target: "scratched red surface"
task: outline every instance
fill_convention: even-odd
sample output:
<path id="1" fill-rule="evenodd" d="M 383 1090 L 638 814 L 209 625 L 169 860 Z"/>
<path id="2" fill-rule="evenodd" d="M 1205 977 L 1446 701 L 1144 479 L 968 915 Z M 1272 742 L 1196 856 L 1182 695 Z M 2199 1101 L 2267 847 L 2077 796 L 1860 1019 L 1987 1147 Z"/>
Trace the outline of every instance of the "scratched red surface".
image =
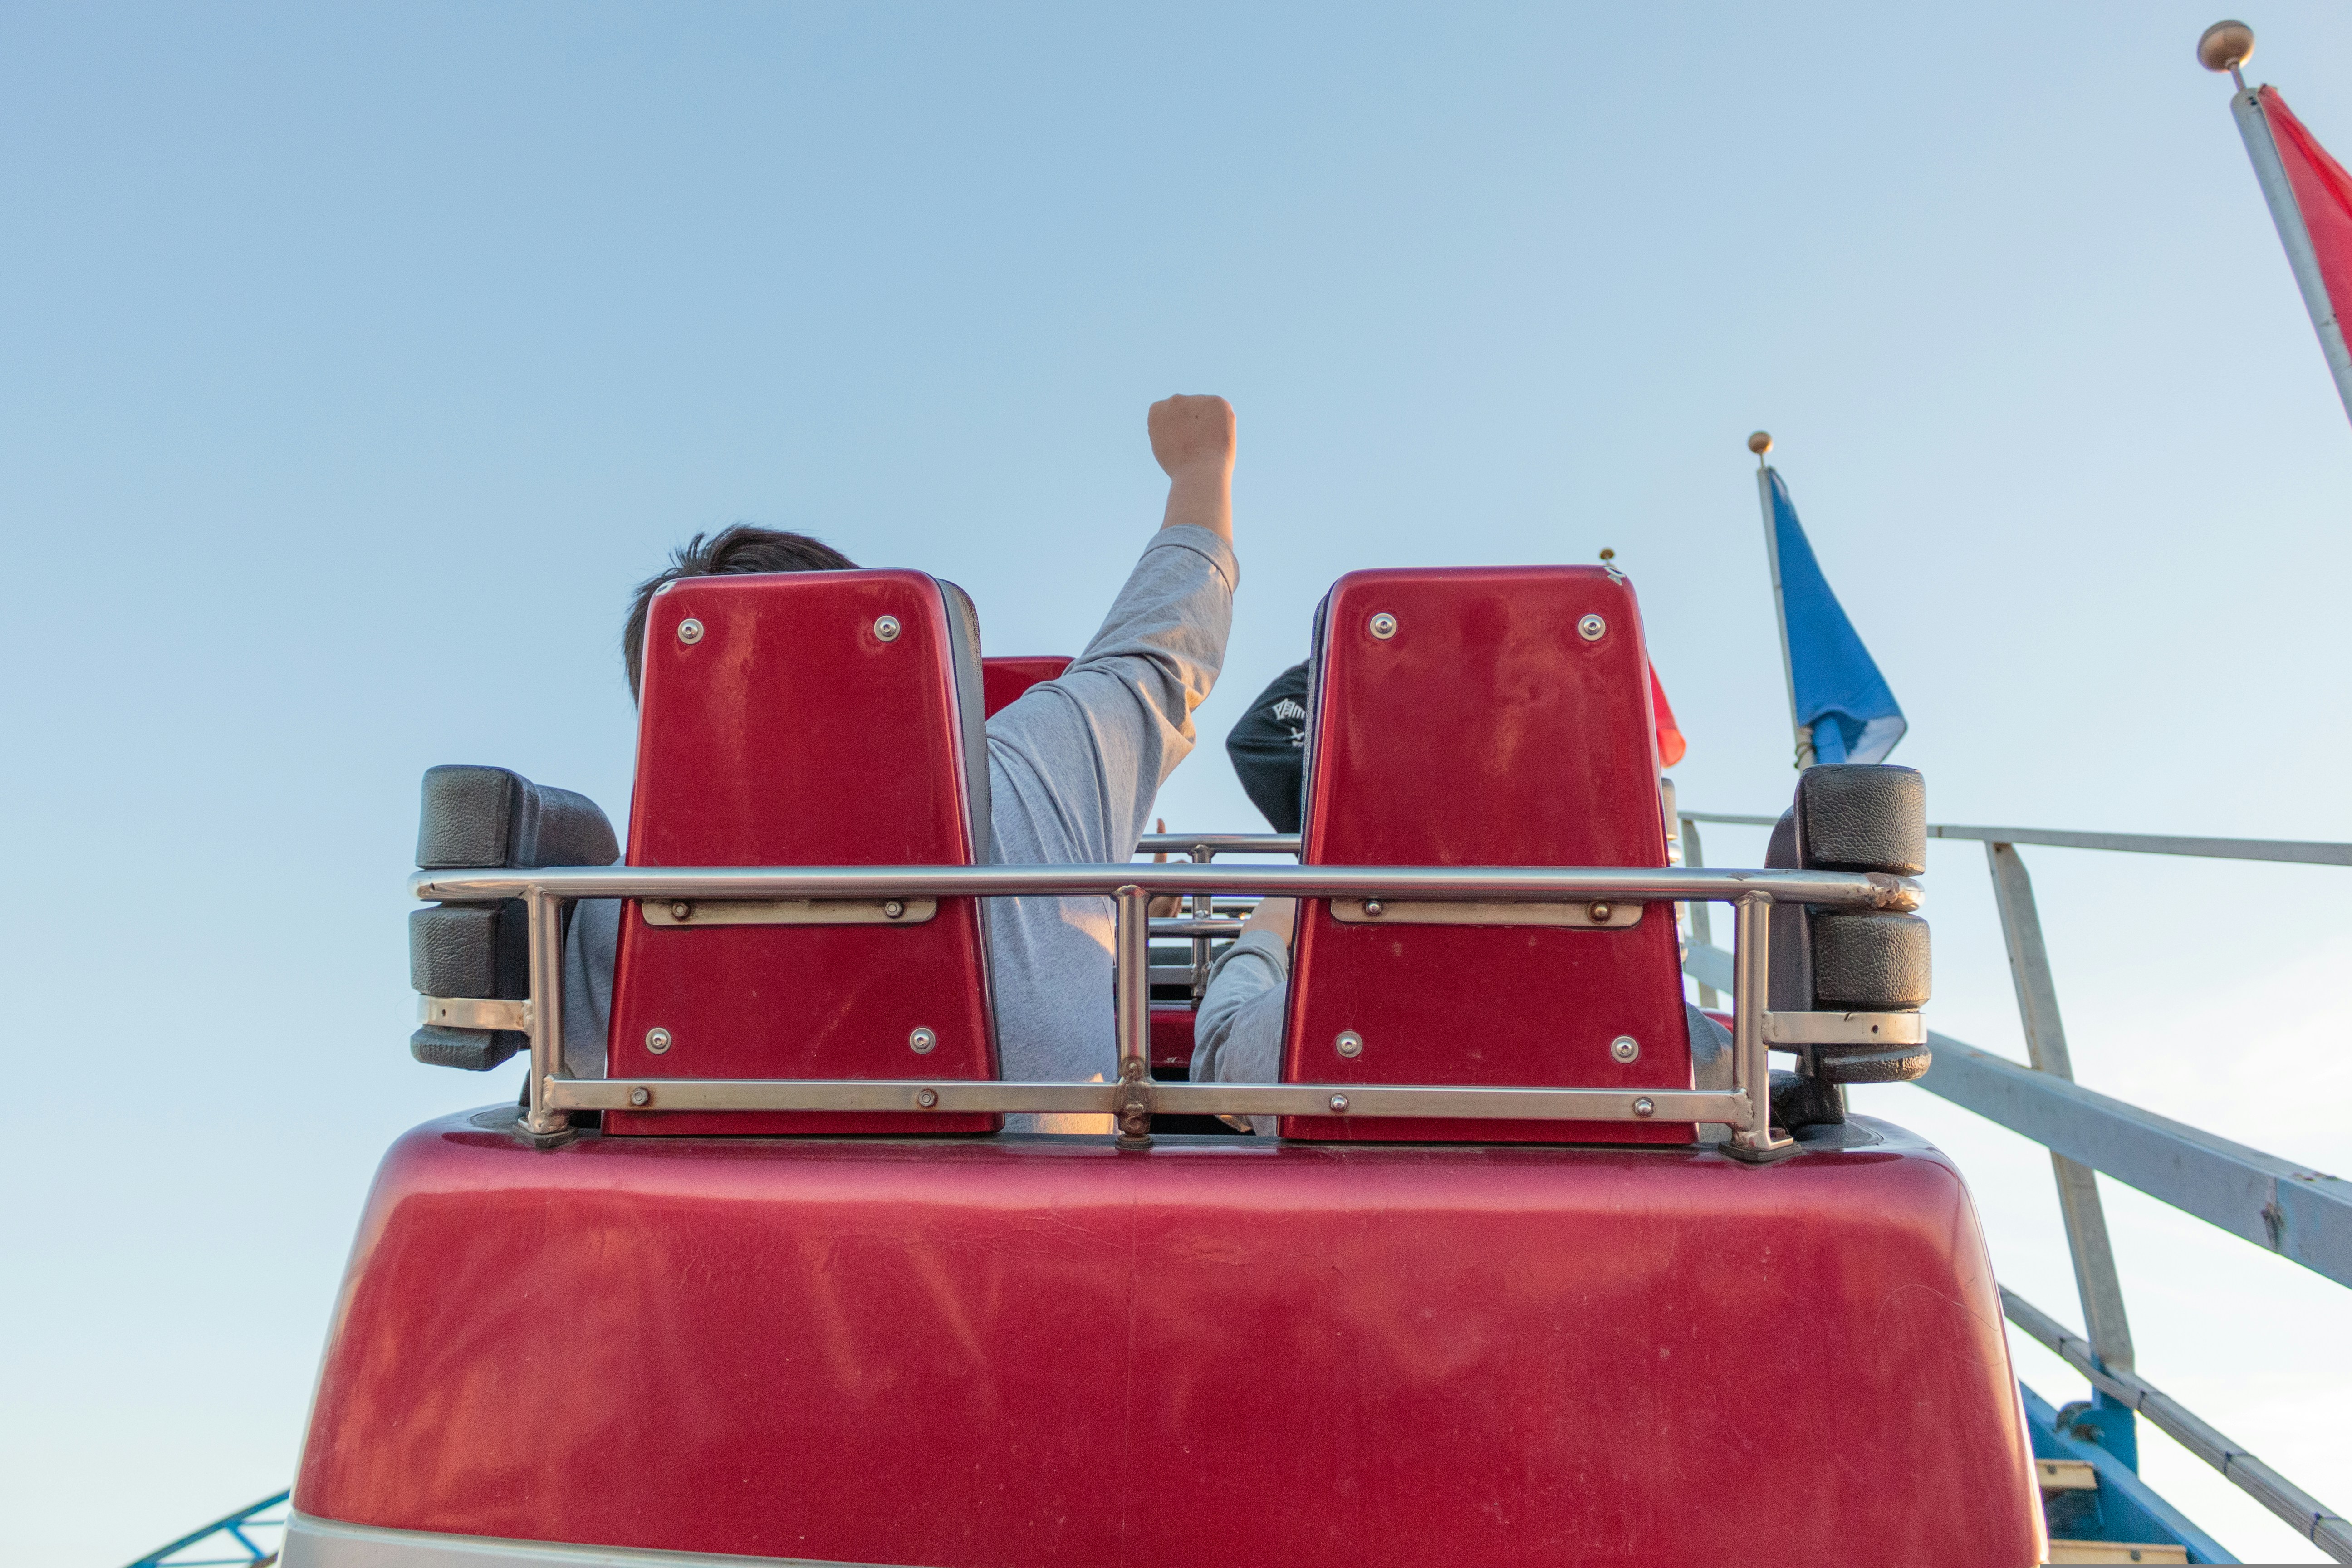
<path id="1" fill-rule="evenodd" d="M 1940 1154 L 1880 1123 L 1876 1146 L 1748 1168 L 1700 1150 L 1188 1142 L 1120 1152 L 1108 1140 L 608 1140 L 537 1152 L 457 1117 L 415 1131 L 393 1148 L 372 1193 L 327 1349 L 294 1501 L 306 1515 L 422 1531 L 712 1552 L 933 1565 L 1862 1563 L 1985 1568 L 2038 1561 L 2041 1517 L 1992 1278 L 1965 1185 Z"/>
<path id="2" fill-rule="evenodd" d="M 1303 859 L 1326 865 L 1663 867 L 1666 852 L 1647 662 L 1631 585 L 1600 568 L 1553 566 L 1370 571 L 1343 576 L 1328 597 L 1314 700 Z M 1673 907 L 1655 903 L 1628 930 L 1342 924 L 1320 900 L 1304 906 L 1298 924 L 1284 1071 L 1287 1081 L 1690 1089 L 1692 1081 Z M 1462 1122 L 1289 1117 L 1285 1136 L 1373 1140 L 1689 1142 L 1689 1123 Z M 1638 1061 L 1618 1063 L 1610 1044 L 1622 1034 L 1639 1042 Z M 1361 1037 L 1360 1057 L 1340 1058 L 1334 1044 L 1344 1030 Z M 1578 631 L 1587 615 L 1602 618 L 1598 638 Z M 1385 639 L 1370 628 L 1382 614 L 1395 622 Z"/>

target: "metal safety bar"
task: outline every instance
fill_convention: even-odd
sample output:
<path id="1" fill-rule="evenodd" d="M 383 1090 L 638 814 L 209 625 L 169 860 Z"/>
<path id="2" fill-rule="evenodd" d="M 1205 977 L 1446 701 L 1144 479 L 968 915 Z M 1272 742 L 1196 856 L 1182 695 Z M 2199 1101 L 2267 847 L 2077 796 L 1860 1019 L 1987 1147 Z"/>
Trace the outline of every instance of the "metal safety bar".
<path id="1" fill-rule="evenodd" d="M 408 882 L 418 900 L 466 902 L 523 900 L 529 916 L 530 1075 L 524 1124 L 539 1137 L 562 1134 L 570 1110 L 850 1110 L 1109 1113 L 1127 1140 L 1145 1137 L 1154 1112 L 1688 1121 L 1728 1124 L 1734 1154 L 1761 1158 L 1790 1146 L 1771 1129 L 1767 1020 L 1769 908 L 1775 900 L 1847 909 L 1916 909 L 1920 890 L 1911 879 L 1877 873 L 1607 868 L 1360 868 L 1162 864 L 1073 867 L 607 868 L 419 871 Z M 1452 898 L 1490 902 L 1719 901 L 1735 905 L 1734 1087 L 1732 1091 L 1375 1085 L 1154 1084 L 1149 1067 L 1149 900 L 1153 895 L 1223 892 L 1307 898 Z M 687 900 L 1006 896 L 1109 897 L 1115 909 L 1117 1081 L 1108 1083 L 889 1079 L 828 1080 L 735 1079 L 571 1080 L 562 1075 L 561 908 L 582 898 Z"/>
<path id="2" fill-rule="evenodd" d="M 1797 869 L 1637 868 L 1189 865 L 1113 865 L 712 868 L 612 867 L 432 870 L 412 873 L 407 889 L 419 900 L 497 903 L 542 891 L 557 899 L 709 900 L 854 899 L 1045 896 L 1111 898 L 1129 885 L 1149 896 L 1218 891 L 1310 899 L 1467 899 L 1501 902 L 1652 901 L 1735 902 L 1748 896 L 1833 908 L 1907 910 L 1918 908 L 1922 893 L 1915 879 L 1882 873 Z"/>
<path id="3" fill-rule="evenodd" d="M 1155 938 L 1184 938 L 1197 941 L 1237 935 L 1245 921 L 1242 916 L 1195 916 L 1153 919 L 1150 920 L 1150 934 Z"/>
<path id="4" fill-rule="evenodd" d="M 1189 984 L 1192 1000 L 1196 1007 L 1206 990 L 1211 966 L 1211 939 L 1238 935 L 1240 921 L 1228 922 L 1214 921 L 1213 894 L 1200 890 L 1190 897 L 1192 924 L 1154 921 L 1152 935 L 1190 938 L 1191 956 L 1189 970 L 1155 970 L 1153 980 Z M 1173 835 L 1161 833 L 1142 836 L 1136 853 L 1164 856 L 1182 852 L 1196 866 L 1208 866 L 1219 853 L 1281 854 L 1295 857 L 1301 851 L 1298 835 Z"/>
<path id="5" fill-rule="evenodd" d="M 1298 855 L 1302 842 L 1299 835 L 1181 834 L 1148 834 L 1139 839 L 1138 853 L 1189 853 L 1200 848 L 1211 855 L 1232 854 Z"/>

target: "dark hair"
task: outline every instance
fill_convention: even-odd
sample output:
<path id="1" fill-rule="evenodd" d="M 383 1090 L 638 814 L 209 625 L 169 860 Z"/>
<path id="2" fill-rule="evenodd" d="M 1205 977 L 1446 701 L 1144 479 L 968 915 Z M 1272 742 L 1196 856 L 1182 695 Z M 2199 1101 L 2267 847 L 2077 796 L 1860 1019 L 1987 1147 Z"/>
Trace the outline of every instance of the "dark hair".
<path id="1" fill-rule="evenodd" d="M 738 522 L 708 538 L 699 532 L 672 553 L 671 565 L 636 586 L 622 637 L 622 651 L 633 700 L 640 695 L 643 638 L 652 598 L 663 585 L 681 578 L 701 575 L 856 569 L 854 563 L 819 540 L 799 533 Z"/>

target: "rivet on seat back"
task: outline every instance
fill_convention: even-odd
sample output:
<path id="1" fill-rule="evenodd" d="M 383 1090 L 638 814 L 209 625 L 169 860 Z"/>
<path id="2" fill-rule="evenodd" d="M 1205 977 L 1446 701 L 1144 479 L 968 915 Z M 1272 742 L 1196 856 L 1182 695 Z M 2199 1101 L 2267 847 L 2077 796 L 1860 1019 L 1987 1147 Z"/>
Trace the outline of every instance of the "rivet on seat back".
<path id="1" fill-rule="evenodd" d="M 1532 567 L 1364 572 L 1339 580 L 1318 616 L 1310 707 L 1303 861 L 1326 865 L 1663 867 L 1665 838 L 1641 621 L 1629 584 L 1599 568 Z M 1490 916 L 1478 904 L 1399 922 L 1391 900 L 1339 907 L 1318 900 L 1304 904 L 1297 921 L 1284 1062 L 1285 1081 L 1668 1089 L 1693 1087 L 1675 919 L 1671 902 Z M 1288 1117 L 1284 1136 L 1349 1139 L 1690 1142 L 1690 1123 L 1485 1121 Z"/>
<path id="2" fill-rule="evenodd" d="M 978 633 L 968 598 L 951 585 L 907 570 L 703 576 L 681 580 L 652 601 L 627 862 L 641 867 L 966 865 L 989 859 L 986 752 Z M 980 901 L 908 899 L 832 911 L 815 924 L 802 911 L 694 904 L 623 905 L 607 1069 L 613 1079 L 992 1079 L 998 1069 Z M 996 1130 L 1002 1118 L 971 1114 L 610 1111 L 603 1123 L 607 1135 L 971 1132 Z M 689 618 L 701 627 L 692 643 L 674 634 Z"/>

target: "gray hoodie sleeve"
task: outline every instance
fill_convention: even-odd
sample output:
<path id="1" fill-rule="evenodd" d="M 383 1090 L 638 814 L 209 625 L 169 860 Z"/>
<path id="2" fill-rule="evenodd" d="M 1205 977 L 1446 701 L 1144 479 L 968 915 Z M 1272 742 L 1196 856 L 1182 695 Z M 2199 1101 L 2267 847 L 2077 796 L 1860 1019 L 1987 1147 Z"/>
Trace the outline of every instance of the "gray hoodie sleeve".
<path id="1" fill-rule="evenodd" d="M 565 937 L 562 1053 L 568 1076 L 583 1079 L 600 1079 L 607 1077 L 607 1044 L 621 905 L 618 900 L 588 900 L 577 903 Z"/>
<path id="2" fill-rule="evenodd" d="M 1269 1083 L 1278 1080 L 1286 988 L 1288 951 L 1286 944 L 1270 931 L 1246 931 L 1213 964 L 1196 1016 L 1190 1076 L 1193 1081 Z"/>
<path id="3" fill-rule="evenodd" d="M 1272 931 L 1246 931 L 1214 964 L 1195 1018 L 1194 1050 L 1189 1075 L 1193 1081 L 1269 1083 L 1279 1081 L 1286 1004 L 1288 948 Z M 1247 1119 L 1255 1133 L 1272 1136 L 1276 1118 L 1255 1115 Z"/>
<path id="4" fill-rule="evenodd" d="M 992 791 L 1010 787 L 1015 799 L 992 801 L 998 863 L 1101 864 L 1126 860 L 1148 825 L 1156 791 L 1195 743 L 1192 712 L 1208 696 L 1223 664 L 1239 570 L 1231 546 L 1208 529 L 1182 526 L 1160 529 L 1149 543 L 1095 637 L 1062 676 L 1032 688 L 989 722 Z"/>
<path id="5" fill-rule="evenodd" d="M 1128 860 L 1146 828 L 1158 788 L 1195 743 L 1192 711 L 1208 694 L 1222 666 L 1238 571 L 1230 545 L 1207 529 L 1183 526 L 1160 529 L 1147 545 L 1100 629 L 1063 676 L 1032 688 L 992 720 L 988 728 L 994 859 L 1001 864 L 1116 864 Z M 1108 898 L 990 900 L 987 915 L 1003 1072 L 1008 1079 L 1089 1080 L 1115 1071 L 1110 998 L 1112 918 Z M 1010 1124 L 1059 1131 L 1091 1130 L 1108 1118 L 1059 1118 Z"/>

